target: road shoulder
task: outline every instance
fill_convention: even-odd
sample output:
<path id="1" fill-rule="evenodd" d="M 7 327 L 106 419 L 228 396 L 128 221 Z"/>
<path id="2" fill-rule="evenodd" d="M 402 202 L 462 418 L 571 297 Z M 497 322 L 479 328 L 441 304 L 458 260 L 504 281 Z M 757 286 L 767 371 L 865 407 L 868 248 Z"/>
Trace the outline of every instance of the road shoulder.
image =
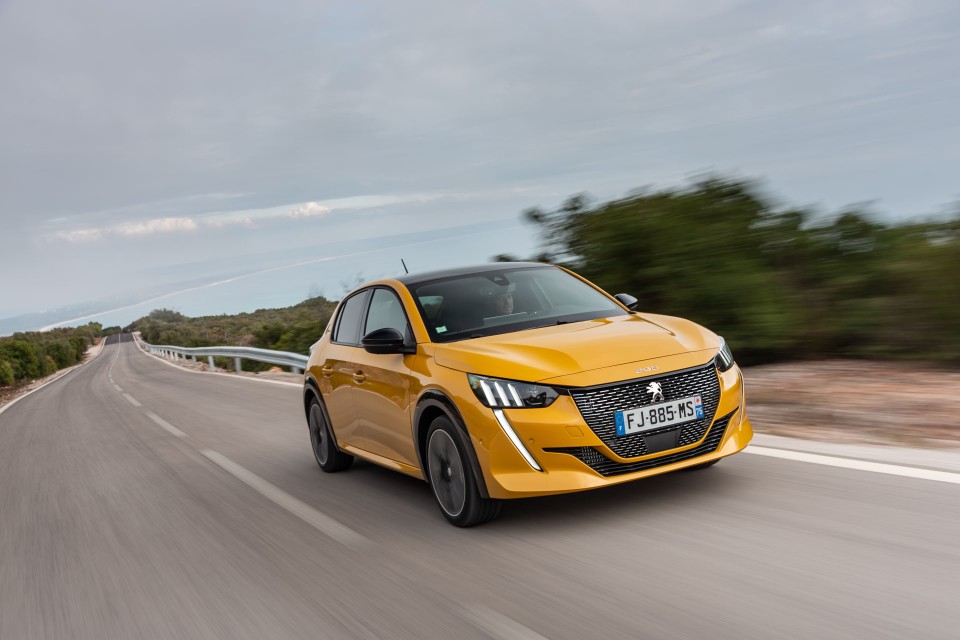
<path id="1" fill-rule="evenodd" d="M 960 448 L 934 449 L 924 449 L 895 446 L 860 444 L 844 444 L 794 438 L 759 433 L 754 435 L 751 445 L 761 447 L 867 461 L 954 472 L 960 472 Z"/>

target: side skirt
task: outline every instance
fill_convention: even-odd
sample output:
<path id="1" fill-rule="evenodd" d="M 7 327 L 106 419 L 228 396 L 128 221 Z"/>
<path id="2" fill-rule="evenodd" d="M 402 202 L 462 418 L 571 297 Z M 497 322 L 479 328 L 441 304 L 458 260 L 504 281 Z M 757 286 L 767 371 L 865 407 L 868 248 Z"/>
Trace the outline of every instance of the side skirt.
<path id="1" fill-rule="evenodd" d="M 385 468 L 411 476 L 421 480 L 425 480 L 424 474 L 420 468 L 395 461 L 389 458 L 375 454 L 355 446 L 351 445 L 340 444 L 340 450 L 344 452 Z"/>

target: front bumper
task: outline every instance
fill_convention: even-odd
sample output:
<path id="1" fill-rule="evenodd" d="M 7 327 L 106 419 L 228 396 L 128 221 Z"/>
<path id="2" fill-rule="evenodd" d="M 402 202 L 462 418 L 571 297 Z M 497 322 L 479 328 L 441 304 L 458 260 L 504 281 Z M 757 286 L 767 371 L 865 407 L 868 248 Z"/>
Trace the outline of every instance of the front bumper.
<path id="1" fill-rule="evenodd" d="M 549 407 L 542 409 L 510 409 L 502 411 L 524 447 L 542 470 L 537 470 L 528 462 L 498 423 L 491 410 L 476 402 L 461 409 L 471 435 L 490 498 L 514 498 L 564 493 L 609 486 L 700 464 L 736 453 L 746 447 L 752 437 L 752 429 L 746 414 L 742 378 L 738 368 L 734 367 L 726 372 L 717 374 L 721 391 L 713 418 L 700 440 L 647 455 L 625 458 L 618 455 L 588 426 L 572 397 L 563 395 Z"/>

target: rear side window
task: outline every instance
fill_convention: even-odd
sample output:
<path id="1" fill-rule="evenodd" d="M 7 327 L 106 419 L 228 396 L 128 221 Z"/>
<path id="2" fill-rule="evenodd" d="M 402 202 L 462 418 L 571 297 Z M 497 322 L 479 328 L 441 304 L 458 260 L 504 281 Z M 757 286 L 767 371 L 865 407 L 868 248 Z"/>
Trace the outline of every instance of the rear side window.
<path id="1" fill-rule="evenodd" d="M 359 344 L 363 312 L 369 291 L 362 291 L 348 298 L 343 305 L 338 317 L 333 336 L 333 342 L 349 344 Z"/>

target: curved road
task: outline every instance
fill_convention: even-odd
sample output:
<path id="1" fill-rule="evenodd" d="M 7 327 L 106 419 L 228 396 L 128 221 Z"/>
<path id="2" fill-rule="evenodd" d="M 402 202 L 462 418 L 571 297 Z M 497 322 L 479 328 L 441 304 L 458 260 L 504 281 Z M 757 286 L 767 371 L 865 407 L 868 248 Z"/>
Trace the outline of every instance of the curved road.
<path id="1" fill-rule="evenodd" d="M 0 418 L 0 638 L 496 638 L 500 639 L 685 638 L 960 638 L 960 485 L 741 454 L 703 472 L 671 474 L 608 490 L 508 503 L 499 521 L 462 531 L 444 522 L 425 483 L 360 462 L 345 474 L 323 475 L 312 458 L 297 386 L 181 371 L 113 337 L 96 359 L 12 406 Z"/>

